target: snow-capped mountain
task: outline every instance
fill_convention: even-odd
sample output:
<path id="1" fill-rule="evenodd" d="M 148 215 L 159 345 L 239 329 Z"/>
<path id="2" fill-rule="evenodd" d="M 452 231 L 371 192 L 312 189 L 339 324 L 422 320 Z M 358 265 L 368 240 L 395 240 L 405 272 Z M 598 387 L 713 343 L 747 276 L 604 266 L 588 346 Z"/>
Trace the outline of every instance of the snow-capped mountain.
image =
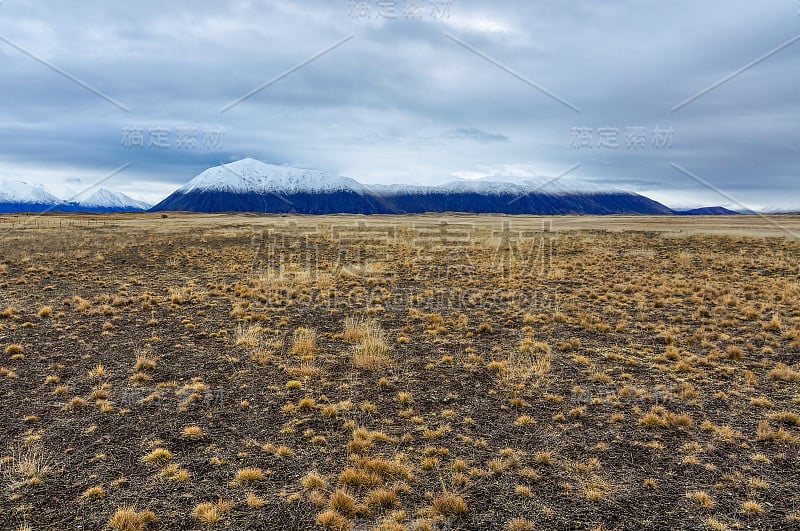
<path id="1" fill-rule="evenodd" d="M 124 194 L 102 189 L 96 191 L 84 200 L 76 201 L 70 201 L 59 198 L 47 191 L 43 186 L 30 184 L 24 181 L 2 180 L 0 184 L 0 213 L 35 212 L 89 212 L 94 213 L 117 212 L 140 212 L 148 210 L 151 205 L 134 199 Z"/>
<path id="2" fill-rule="evenodd" d="M 113 192 L 104 188 L 100 188 L 85 199 L 77 201 L 78 205 L 91 209 L 103 209 L 106 211 L 116 211 L 120 212 L 136 210 L 148 210 L 152 205 L 135 199 L 121 192 Z"/>
<path id="3" fill-rule="evenodd" d="M 606 188 L 582 181 L 493 175 L 479 179 L 461 179 L 435 186 L 394 184 L 390 185 L 365 185 L 351 178 L 332 175 L 323 171 L 270 164 L 247 158 L 207 169 L 192 179 L 150 210 L 155 211 L 242 212 L 320 214 L 350 213 L 359 214 L 402 214 L 434 212 L 559 215 L 572 214 L 701 214 L 705 215 L 726 214 L 731 212 L 715 207 L 684 212 L 675 211 L 640 194 Z M 83 199 L 74 200 L 90 192 L 80 192 L 81 179 L 68 180 L 70 200 L 60 199 L 42 187 L 21 181 L 0 180 L 0 213 L 21 212 L 143 212 L 150 206 L 121 193 L 101 188 Z"/>
<path id="4" fill-rule="evenodd" d="M 204 212 L 248 211 L 253 212 L 293 212 L 313 214 L 342 213 L 361 213 L 366 214 L 389 211 L 380 206 L 380 199 L 373 196 L 367 187 L 350 178 L 333 176 L 322 171 L 267 164 L 250 158 L 206 169 L 153 208 L 154 211 L 173 210 Z"/>
<path id="5" fill-rule="evenodd" d="M 450 193 L 514 194 L 538 191 L 549 193 L 569 193 L 579 191 L 609 192 L 594 185 L 582 182 L 568 187 L 564 183 L 544 177 L 537 179 L 510 177 L 489 177 L 478 179 L 458 179 L 441 185 L 431 186 L 398 184 L 382 185 L 364 185 L 351 178 L 330 175 L 324 171 L 269 164 L 250 158 L 240 160 L 207 169 L 176 191 L 186 194 L 197 191 L 212 191 L 242 193 L 277 193 L 284 194 L 346 191 L 390 196 L 407 194 Z"/>
<path id="6" fill-rule="evenodd" d="M 28 183 L 24 181 L 2 180 L 0 184 L 0 213 L 36 212 L 57 211 L 74 211 L 71 205 L 51 194 L 41 186 Z"/>
<path id="7" fill-rule="evenodd" d="M 370 188 L 373 192 L 388 196 L 408 194 L 432 194 L 474 193 L 488 195 L 510 195 L 540 192 L 554 195 L 574 193 L 599 193 L 620 192 L 607 187 L 603 188 L 595 184 L 583 181 L 564 181 L 557 179 L 542 177 L 537 179 L 493 176 L 477 179 L 459 179 L 435 186 L 409 185 L 402 184 L 380 185 L 371 185 Z"/>
<path id="8" fill-rule="evenodd" d="M 183 186 L 178 191 L 185 194 L 197 191 L 208 191 L 238 193 L 271 193 L 275 192 L 283 194 L 347 191 L 364 192 L 366 188 L 355 180 L 345 177 L 335 177 L 323 171 L 268 164 L 251 158 L 247 158 L 207 169 Z"/>
<path id="9" fill-rule="evenodd" d="M 52 205 L 60 203 L 62 201 L 45 190 L 43 186 L 30 184 L 24 181 L 1 180 L 0 183 L 0 203 L 40 204 Z"/>
<path id="10" fill-rule="evenodd" d="M 496 178 L 469 180 L 464 179 L 437 186 L 391 185 L 364 185 L 351 178 L 334 176 L 321 171 L 278 166 L 248 158 L 205 170 L 154 207 L 154 211 L 170 210 L 204 212 L 246 211 L 250 212 L 322 214 L 339 213 L 382 214 L 441 212 L 503 213 L 508 214 L 673 214 L 668 207 L 635 193 L 610 190 L 603 191 L 587 184 L 584 189 L 569 188 L 545 179 L 514 179 L 510 182 Z"/>

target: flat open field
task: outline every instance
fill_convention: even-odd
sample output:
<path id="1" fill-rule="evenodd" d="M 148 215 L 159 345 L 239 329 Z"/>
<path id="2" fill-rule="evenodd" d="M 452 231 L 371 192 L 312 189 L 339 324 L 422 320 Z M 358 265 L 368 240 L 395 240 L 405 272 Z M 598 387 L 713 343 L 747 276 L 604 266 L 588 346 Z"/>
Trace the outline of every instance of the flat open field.
<path id="1" fill-rule="evenodd" d="M 299 217 L 145 215 L 137 216 L 0 217 L 0 529 L 168 530 L 179 529 L 714 529 L 787 529 L 800 527 L 800 217 L 665 218 L 603 217 Z"/>

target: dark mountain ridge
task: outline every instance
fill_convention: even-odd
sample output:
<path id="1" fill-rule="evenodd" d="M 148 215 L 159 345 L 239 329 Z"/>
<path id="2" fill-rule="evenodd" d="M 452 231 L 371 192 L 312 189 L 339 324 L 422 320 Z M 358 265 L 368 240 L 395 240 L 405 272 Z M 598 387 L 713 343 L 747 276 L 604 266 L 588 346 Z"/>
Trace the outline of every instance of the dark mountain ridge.
<path id="1" fill-rule="evenodd" d="M 626 214 L 631 215 L 670 215 L 681 214 L 658 202 L 636 193 L 620 191 L 587 191 L 560 189 L 548 183 L 542 185 L 531 181 L 509 182 L 486 180 L 462 181 L 436 186 L 381 185 L 371 187 L 345 177 L 333 177 L 323 172 L 267 164 L 251 159 L 242 160 L 206 170 L 153 207 L 150 211 L 233 212 L 319 214 L 402 214 L 452 212 L 497 214 L 586 215 Z"/>

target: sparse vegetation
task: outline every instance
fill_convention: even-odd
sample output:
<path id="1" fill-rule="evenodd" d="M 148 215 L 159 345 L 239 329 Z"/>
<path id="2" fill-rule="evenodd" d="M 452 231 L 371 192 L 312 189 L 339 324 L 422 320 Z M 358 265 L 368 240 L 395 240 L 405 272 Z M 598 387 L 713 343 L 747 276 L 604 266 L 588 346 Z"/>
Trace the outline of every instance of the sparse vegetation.
<path id="1" fill-rule="evenodd" d="M 3 430 L 0 436 L 0 528 L 47 528 L 48 521 L 62 529 L 249 529 L 271 518 L 284 527 L 310 529 L 510 529 L 633 528 L 782 529 L 797 524 L 795 467 L 800 449 L 800 367 L 795 355 L 800 345 L 800 289 L 797 285 L 798 242 L 754 232 L 736 234 L 726 225 L 706 231 L 708 220 L 643 220 L 569 218 L 570 230 L 542 231 L 540 219 L 512 218 L 519 234 L 515 245 L 497 250 L 497 217 L 447 218 L 448 226 L 426 217 L 400 218 L 189 216 L 112 216 L 104 229 L 19 229 L 2 257 L 0 313 L 0 394 Z M 447 232 L 456 224 L 467 225 L 473 236 L 469 248 L 419 241 L 424 228 Z M 376 232 L 390 225 L 395 238 L 375 243 L 333 237 L 359 224 Z M 254 257 L 253 232 L 264 229 L 272 255 Z"/>

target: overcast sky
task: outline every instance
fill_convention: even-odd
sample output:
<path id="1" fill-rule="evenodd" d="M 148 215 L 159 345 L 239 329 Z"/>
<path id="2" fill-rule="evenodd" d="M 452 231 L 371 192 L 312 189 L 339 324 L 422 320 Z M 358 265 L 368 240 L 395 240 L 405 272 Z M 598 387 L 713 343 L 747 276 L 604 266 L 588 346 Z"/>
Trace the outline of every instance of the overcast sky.
<path id="1" fill-rule="evenodd" d="M 507 176 L 557 176 L 574 167 L 563 181 L 580 180 L 640 192 L 674 207 L 713 205 L 774 209 L 800 208 L 800 43 L 800 6 L 797 0 L 725 1 L 557 1 L 384 0 L 129 2 L 62 2 L 3 0 L 0 4 L 0 177 L 40 183 L 56 192 L 88 186 L 126 164 L 130 164 L 102 185 L 154 203 L 207 167 L 249 156 L 272 163 L 321 169 L 365 182 L 441 183 L 458 177 Z"/>

